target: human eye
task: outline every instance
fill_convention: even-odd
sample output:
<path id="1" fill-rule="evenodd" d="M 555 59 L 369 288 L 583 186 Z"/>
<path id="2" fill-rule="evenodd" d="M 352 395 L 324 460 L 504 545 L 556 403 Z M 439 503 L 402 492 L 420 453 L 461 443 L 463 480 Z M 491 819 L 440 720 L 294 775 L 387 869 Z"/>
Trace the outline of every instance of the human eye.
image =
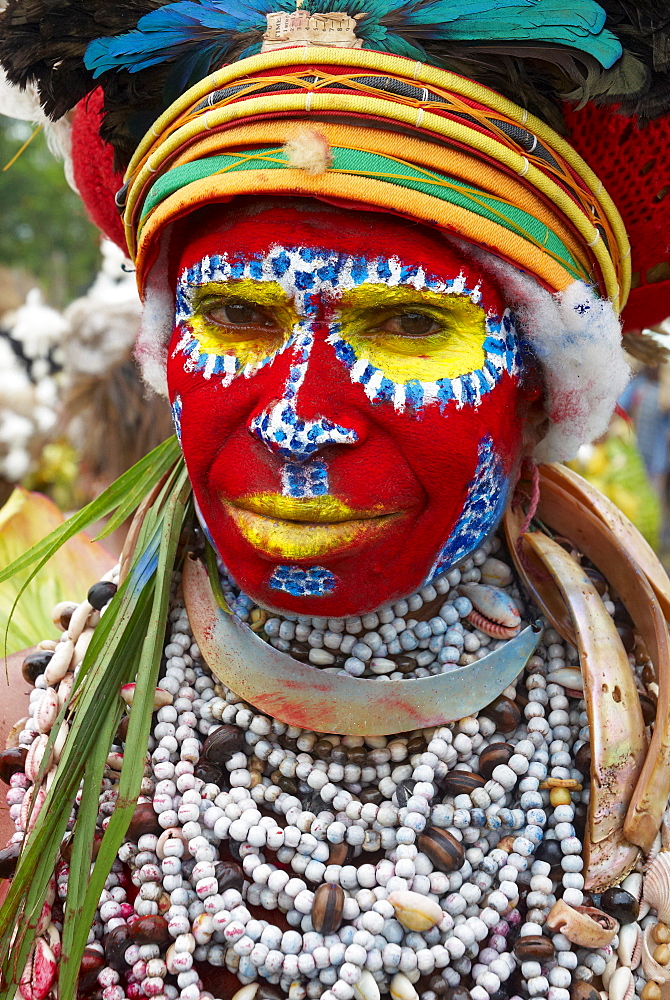
<path id="1" fill-rule="evenodd" d="M 211 323 L 220 327 L 237 329 L 244 328 L 267 331 L 276 329 L 278 325 L 277 320 L 270 310 L 250 301 L 239 298 L 230 299 L 206 299 L 199 304 L 198 312 Z"/>
<path id="2" fill-rule="evenodd" d="M 408 309 L 389 317 L 377 328 L 377 332 L 383 334 L 390 334 L 394 336 L 415 339 L 425 338 L 440 332 L 442 327 L 435 317 L 425 312 L 412 309 Z"/>

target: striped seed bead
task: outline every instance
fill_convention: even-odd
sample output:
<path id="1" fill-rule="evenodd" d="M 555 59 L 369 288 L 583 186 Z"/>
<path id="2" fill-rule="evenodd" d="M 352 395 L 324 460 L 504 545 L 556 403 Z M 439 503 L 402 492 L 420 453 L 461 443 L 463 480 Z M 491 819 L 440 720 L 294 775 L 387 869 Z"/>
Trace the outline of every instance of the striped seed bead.
<path id="1" fill-rule="evenodd" d="M 315 892 L 312 906 L 311 917 L 314 929 L 319 933 L 326 935 L 337 932 L 342 922 L 344 899 L 344 892 L 341 886 L 335 883 L 323 883 Z"/>
<path id="2" fill-rule="evenodd" d="M 443 872 L 448 873 L 460 869 L 463 865 L 465 854 L 463 845 L 445 830 L 433 826 L 426 829 L 418 838 L 418 847 L 420 851 L 427 855 L 436 867 Z"/>

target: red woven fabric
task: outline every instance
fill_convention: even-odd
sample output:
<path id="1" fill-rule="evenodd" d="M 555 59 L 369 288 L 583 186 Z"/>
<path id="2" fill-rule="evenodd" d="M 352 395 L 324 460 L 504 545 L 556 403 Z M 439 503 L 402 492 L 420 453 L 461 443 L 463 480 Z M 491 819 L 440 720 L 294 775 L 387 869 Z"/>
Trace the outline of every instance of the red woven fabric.
<path id="1" fill-rule="evenodd" d="M 123 183 L 123 176 L 113 169 L 113 148 L 101 139 L 99 133 L 103 100 L 102 90 L 98 89 L 78 104 L 74 111 L 72 137 L 72 149 L 75 181 L 91 219 L 105 235 L 126 252 L 126 244 L 123 225 L 113 198 Z"/>
<path id="2" fill-rule="evenodd" d="M 572 144 L 603 182 L 621 214 L 631 243 L 633 280 L 630 298 L 623 314 L 624 330 L 630 330 L 651 326 L 670 316 L 670 141 L 670 116 L 665 116 L 640 129 L 636 120 L 618 115 L 615 109 L 597 108 L 590 104 L 578 112 L 567 107 L 564 112 Z"/>

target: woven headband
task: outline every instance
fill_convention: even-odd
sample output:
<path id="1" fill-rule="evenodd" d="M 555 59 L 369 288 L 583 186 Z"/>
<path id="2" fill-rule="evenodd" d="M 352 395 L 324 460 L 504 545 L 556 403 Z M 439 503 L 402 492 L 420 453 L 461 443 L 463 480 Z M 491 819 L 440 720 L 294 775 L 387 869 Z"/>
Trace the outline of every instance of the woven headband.
<path id="1" fill-rule="evenodd" d="M 130 253 L 135 260 L 140 290 L 157 255 L 160 234 L 168 224 L 201 206 L 241 195 L 283 195 L 319 197 L 382 209 L 438 227 L 484 248 L 532 275 L 549 291 L 562 291 L 578 278 L 592 285 L 620 311 L 630 285 L 630 251 L 622 221 L 599 180 L 565 140 L 527 112 L 487 88 L 459 76 L 400 57 L 364 50 L 291 48 L 248 58 L 214 73 L 189 90 L 160 117 L 138 147 L 119 195 Z M 322 134 L 331 146 L 332 164 L 315 176 L 291 165 L 282 145 L 307 125 Z"/>

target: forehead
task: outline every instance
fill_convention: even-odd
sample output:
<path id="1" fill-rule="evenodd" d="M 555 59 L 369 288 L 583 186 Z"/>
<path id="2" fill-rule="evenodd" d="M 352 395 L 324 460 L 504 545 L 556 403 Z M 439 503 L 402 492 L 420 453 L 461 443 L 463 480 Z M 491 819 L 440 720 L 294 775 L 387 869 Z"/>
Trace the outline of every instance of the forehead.
<path id="1" fill-rule="evenodd" d="M 181 224 L 176 238 L 179 268 L 192 266 L 213 253 L 223 253 L 240 257 L 264 257 L 276 246 L 301 247 L 371 259 L 384 258 L 398 258 L 406 266 L 421 264 L 437 274 L 451 276 L 464 268 L 475 269 L 468 259 L 445 240 L 439 232 L 385 213 L 348 211 L 314 202 L 289 204 L 248 207 L 240 214 L 227 206 L 211 206 L 205 211 L 197 213 Z"/>

